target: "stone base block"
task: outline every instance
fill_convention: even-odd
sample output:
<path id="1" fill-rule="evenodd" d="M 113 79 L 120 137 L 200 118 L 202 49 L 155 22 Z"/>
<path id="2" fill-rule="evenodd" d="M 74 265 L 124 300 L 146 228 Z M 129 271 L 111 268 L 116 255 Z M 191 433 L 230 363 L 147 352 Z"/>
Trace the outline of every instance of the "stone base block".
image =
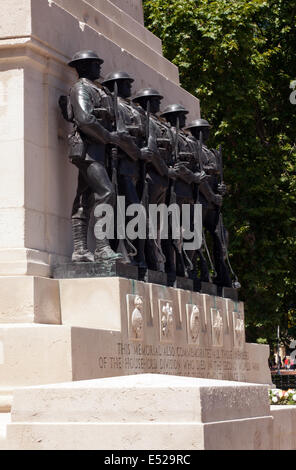
<path id="1" fill-rule="evenodd" d="M 271 377 L 267 362 L 269 353 L 269 346 L 245 344 L 243 304 L 226 299 L 171 287 L 115 277 L 111 278 L 96 278 L 49 280 L 40 278 L 14 278 L 0 279 L 2 287 L 2 317 L 7 322 L 11 317 L 11 323 L 0 323 L 0 387 L 5 388 L 54 382 L 147 373 L 166 374 L 235 381 L 271 384 Z M 31 322 L 49 323 L 62 323 L 62 325 L 40 325 Z M 70 375 L 64 375 L 66 364 L 70 364 Z M 2 405 L 2 409 L 7 409 L 5 398 Z M 12 394 L 2 391 L 4 397 Z"/>
<path id="2" fill-rule="evenodd" d="M 26 323 L 53 324 L 61 324 L 60 300 L 59 293 L 59 286 L 58 281 L 39 277 L 23 276 L 17 277 L 0 277 L 0 324 L 5 323 Z"/>
<path id="3" fill-rule="evenodd" d="M 7 425 L 7 449 L 50 450 L 74 449 L 137 450 L 146 449 L 173 450 L 258 449 L 272 449 L 273 418 L 271 417 L 267 390 L 267 386 L 232 382 L 148 374 L 136 376 L 124 377 L 20 389 L 15 391 L 12 412 L 12 423 Z"/>
<path id="4" fill-rule="evenodd" d="M 70 263 L 58 266 L 53 269 L 53 275 L 54 279 L 64 279 L 87 278 L 117 277 L 122 277 L 124 278 L 138 280 L 138 267 L 126 264 L 115 261 L 116 262 L 106 263 L 99 262 L 91 263 Z"/>
<path id="5" fill-rule="evenodd" d="M 201 282 L 199 289 L 198 289 L 201 293 L 211 295 L 217 296 L 217 287 L 215 284 L 207 282 Z"/>
<path id="6" fill-rule="evenodd" d="M 194 283 L 192 279 L 185 278 L 177 276 L 176 280 L 175 281 L 174 287 L 185 290 L 193 291 L 194 287 Z"/>
<path id="7" fill-rule="evenodd" d="M 142 282 L 115 277 L 117 278 L 104 278 L 98 279 L 94 278 L 86 279 L 64 279 L 59 281 L 60 285 L 60 296 L 62 321 L 63 325 L 118 331 L 123 329 L 122 321 L 127 319 L 127 295 L 141 296 L 146 302 L 147 294 L 147 285 Z"/>
<path id="8" fill-rule="evenodd" d="M 237 302 L 239 297 L 239 294 L 238 289 L 223 287 L 221 290 L 221 294 L 219 293 L 223 298 L 227 298 L 232 299 L 232 300 Z"/>
<path id="9" fill-rule="evenodd" d="M 72 369 L 71 329 L 64 326 L 24 324 L 8 324 L 0 326 L 0 388 L 1 390 L 0 397 L 4 403 L 9 395 L 11 389 L 21 386 L 53 383 L 73 380 Z"/>
<path id="10" fill-rule="evenodd" d="M 296 406 L 279 405 L 271 406 L 271 414 L 274 419 L 274 449 L 281 450 L 296 450 Z"/>
<path id="11" fill-rule="evenodd" d="M 168 279 L 167 274 L 162 272 L 150 270 L 148 269 L 139 268 L 139 280 L 144 282 L 167 286 L 168 284 Z"/>

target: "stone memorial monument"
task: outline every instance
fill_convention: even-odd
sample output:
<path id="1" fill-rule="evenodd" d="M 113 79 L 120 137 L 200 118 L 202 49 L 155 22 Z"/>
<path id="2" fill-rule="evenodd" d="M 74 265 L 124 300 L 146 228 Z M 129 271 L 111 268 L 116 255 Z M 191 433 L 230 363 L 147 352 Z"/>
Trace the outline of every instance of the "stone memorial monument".
<path id="1" fill-rule="evenodd" d="M 192 252 L 187 252 L 181 242 L 175 245 L 170 220 L 168 241 L 161 243 L 158 221 L 153 228 L 158 237 L 152 241 L 120 239 L 119 234 L 101 239 L 94 235 L 104 225 L 97 209 L 102 202 L 118 209 L 117 196 L 126 196 L 128 202 L 146 207 L 148 202 L 168 204 L 201 203 L 203 227 L 216 237 L 218 220 L 224 234 L 220 213 L 224 189 L 222 168 L 210 172 L 212 154 L 201 141 L 199 100 L 180 87 L 178 68 L 163 57 L 161 41 L 144 27 L 142 0 L 5 0 L 4 20 L 0 26 L 0 120 L 1 124 L 0 245 L 0 448 L 77 448 L 71 424 L 89 422 L 102 410 L 98 421 L 104 422 L 109 430 L 99 445 L 101 426 L 91 431 L 87 426 L 79 443 L 86 448 L 112 448 L 111 433 L 115 448 L 174 448 L 186 448 L 191 431 L 195 433 L 193 448 L 224 448 L 233 440 L 237 449 L 240 445 L 239 434 L 244 437 L 247 447 L 252 449 L 259 433 L 263 437 L 256 447 L 271 448 L 272 420 L 264 394 L 271 379 L 268 367 L 269 346 L 245 343 L 244 304 L 238 300 L 238 283 L 226 266 L 221 238 L 214 239 L 215 251 L 214 261 L 218 282 L 207 274 L 197 279 L 196 262 L 205 263 L 205 237 Z M 151 420 L 160 421 L 144 441 L 149 416 L 134 413 L 130 403 L 141 389 L 146 391 L 140 396 L 151 404 Z M 170 409 L 170 395 L 174 404 L 182 403 L 182 427 L 185 437 L 181 445 L 176 432 L 168 445 L 169 431 L 163 421 L 174 421 L 174 408 Z M 82 399 L 80 416 L 71 402 L 89 389 L 94 411 L 89 419 L 90 407 Z M 139 422 L 133 428 L 141 437 L 129 447 L 131 428 L 107 426 L 124 420 Z M 204 390 L 212 392 L 220 397 L 211 411 Z M 219 438 L 219 429 L 225 429 L 230 442 Z M 63 414 L 58 413 L 64 399 L 68 400 Z M 246 404 L 239 406 L 239 396 L 246 397 Z M 44 400 L 49 400 L 49 410 L 44 409 Z M 126 217 L 121 225 L 127 226 L 130 219 Z M 185 113 L 191 123 L 185 127 Z M 185 396 L 189 389 L 190 395 L 188 405 Z M 113 406 L 114 417 L 107 413 Z M 106 407 L 97 405 L 106 399 Z"/>

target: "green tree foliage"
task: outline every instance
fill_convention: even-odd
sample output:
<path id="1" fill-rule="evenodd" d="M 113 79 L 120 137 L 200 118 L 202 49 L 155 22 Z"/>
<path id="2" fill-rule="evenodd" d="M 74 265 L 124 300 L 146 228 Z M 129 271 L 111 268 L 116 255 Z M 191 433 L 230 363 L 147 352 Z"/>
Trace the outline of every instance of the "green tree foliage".
<path id="1" fill-rule="evenodd" d="M 249 341 L 267 341 L 272 345 L 276 334 L 276 325 L 280 322 L 283 333 L 296 336 L 296 173 L 296 106 L 290 103 L 290 82 L 296 79 L 296 0 L 143 0 L 146 24 L 151 31 L 162 39 L 165 56 L 179 67 L 182 86 L 201 100 L 202 116 L 213 124 L 211 145 L 215 147 L 222 143 L 224 151 L 225 180 L 229 187 L 229 195 L 225 198 L 224 209 L 225 224 L 230 232 L 230 247 L 231 261 L 243 285 L 241 296 L 246 302 L 247 335 Z"/>

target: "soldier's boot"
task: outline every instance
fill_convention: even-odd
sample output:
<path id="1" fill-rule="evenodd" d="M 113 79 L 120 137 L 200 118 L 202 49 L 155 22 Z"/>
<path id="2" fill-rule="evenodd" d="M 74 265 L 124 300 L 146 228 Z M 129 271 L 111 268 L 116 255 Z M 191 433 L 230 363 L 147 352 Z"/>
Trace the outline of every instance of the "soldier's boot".
<path id="1" fill-rule="evenodd" d="M 100 237 L 96 238 L 96 247 L 94 255 L 95 262 L 106 262 L 110 261 L 110 262 L 123 259 L 122 253 L 118 252 L 117 253 L 111 248 L 110 243 L 107 237 L 103 231 L 103 227 L 106 225 L 103 219 L 97 218 L 95 225 L 95 233 Z"/>
<path id="2" fill-rule="evenodd" d="M 201 249 L 197 251 L 199 252 L 198 253 L 200 264 L 200 280 L 203 282 L 211 282 L 211 280 L 208 265 L 206 260 L 202 251 L 202 249 Z"/>
<path id="3" fill-rule="evenodd" d="M 74 249 L 72 256 L 72 262 L 94 262 L 94 255 L 88 250 L 87 246 L 87 242 L 88 224 L 86 220 L 78 219 L 72 219 L 72 230 Z"/>
<path id="4" fill-rule="evenodd" d="M 227 267 L 223 254 L 223 245 L 216 231 L 213 238 L 213 246 L 214 260 L 215 268 L 217 275 L 213 280 L 214 283 L 221 287 L 232 287 L 232 282 L 229 270 Z"/>
<path id="5" fill-rule="evenodd" d="M 202 194 L 203 194 L 207 201 L 212 203 L 218 206 L 221 206 L 222 204 L 222 196 L 218 194 L 215 194 L 212 189 L 208 183 L 209 182 L 201 182 L 200 186 L 199 184 L 199 189 Z"/>
<path id="6" fill-rule="evenodd" d="M 95 262 L 105 262 L 112 261 L 121 260 L 123 259 L 123 255 L 121 253 L 117 253 L 111 248 L 108 240 L 106 239 L 102 239 L 104 240 L 96 240 L 96 247 L 94 255 Z"/>

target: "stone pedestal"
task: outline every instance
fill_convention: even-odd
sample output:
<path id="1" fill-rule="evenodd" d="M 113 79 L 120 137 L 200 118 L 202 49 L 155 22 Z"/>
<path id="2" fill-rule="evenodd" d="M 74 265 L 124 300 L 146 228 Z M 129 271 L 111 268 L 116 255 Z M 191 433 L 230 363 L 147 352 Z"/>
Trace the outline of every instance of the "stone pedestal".
<path id="1" fill-rule="evenodd" d="M 267 362 L 269 354 L 269 346 L 245 343 L 243 304 L 227 299 L 169 287 L 121 278 L 96 278 L 51 280 L 26 276 L 14 278 L 0 278 L 0 291 L 5 293 L 6 302 L 2 302 L 0 320 L 0 397 L 2 394 L 2 411 L 6 411 L 14 389 L 22 386 L 148 373 L 164 374 L 267 384 L 272 382 Z M 14 295 L 15 285 L 21 286 L 18 293 Z"/>
<path id="2" fill-rule="evenodd" d="M 12 411 L 12 421 L 7 427 L 6 449 L 46 450 L 139 450 L 143 449 L 160 450 L 271 450 L 273 446 L 273 420 L 269 409 L 267 386 L 212 380 L 149 375 L 142 375 L 21 389 L 15 392 Z"/>

